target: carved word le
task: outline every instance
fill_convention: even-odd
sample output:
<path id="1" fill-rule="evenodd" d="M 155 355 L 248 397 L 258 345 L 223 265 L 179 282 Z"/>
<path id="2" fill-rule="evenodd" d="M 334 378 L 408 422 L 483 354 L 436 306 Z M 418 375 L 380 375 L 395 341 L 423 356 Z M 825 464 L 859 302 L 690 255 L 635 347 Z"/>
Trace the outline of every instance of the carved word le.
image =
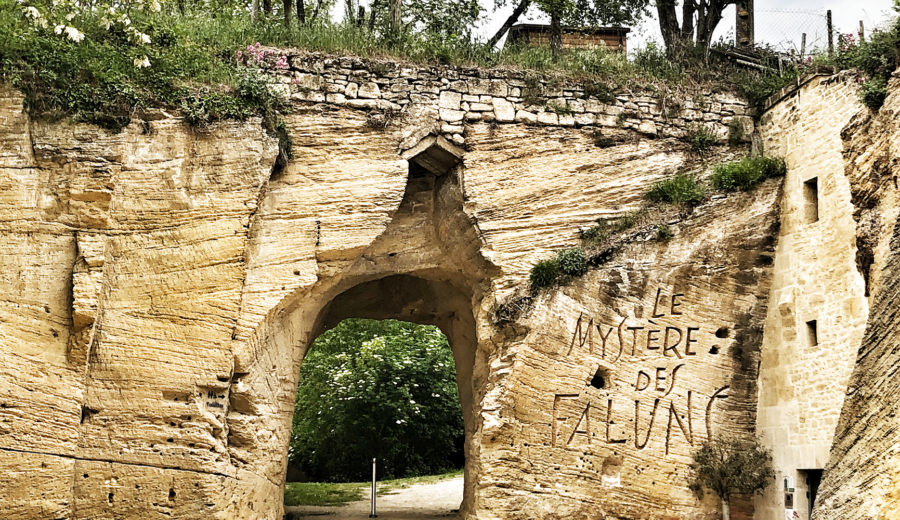
<path id="1" fill-rule="evenodd" d="M 692 398 L 693 392 L 688 390 L 686 402 L 686 414 L 680 414 L 673 400 L 668 403 L 668 415 L 665 439 L 665 455 L 669 454 L 673 436 L 673 421 L 690 446 L 694 443 Z M 656 417 L 660 407 L 661 398 L 654 398 L 645 432 L 641 425 L 641 400 L 635 400 L 633 423 L 634 427 L 634 445 L 637 450 L 644 450 L 652 436 Z M 556 394 L 553 401 L 551 446 L 556 448 L 563 433 L 562 426 L 570 417 L 560 417 L 560 405 L 565 400 L 578 400 L 579 394 Z M 588 444 L 592 442 L 591 419 L 591 402 L 588 402 L 581 412 L 566 440 L 565 446 L 571 445 L 578 435 L 584 435 Z M 605 421 L 605 443 L 610 444 L 623 444 L 629 441 L 625 438 L 615 438 L 612 431 L 615 399 L 608 397 Z M 730 387 L 726 386 L 715 391 L 706 406 L 706 424 L 708 437 L 712 439 L 712 418 L 713 406 L 717 399 L 729 398 L 725 393 Z"/>
<path id="2" fill-rule="evenodd" d="M 679 298 L 683 298 L 685 294 L 681 293 L 672 293 L 671 299 L 670 314 L 675 315 L 682 315 L 681 311 L 675 311 L 676 307 L 682 306 L 682 304 L 676 300 Z M 665 316 L 665 313 L 658 313 L 661 292 L 661 288 L 657 288 L 657 293 L 655 298 L 654 307 L 652 318 L 657 318 Z"/>

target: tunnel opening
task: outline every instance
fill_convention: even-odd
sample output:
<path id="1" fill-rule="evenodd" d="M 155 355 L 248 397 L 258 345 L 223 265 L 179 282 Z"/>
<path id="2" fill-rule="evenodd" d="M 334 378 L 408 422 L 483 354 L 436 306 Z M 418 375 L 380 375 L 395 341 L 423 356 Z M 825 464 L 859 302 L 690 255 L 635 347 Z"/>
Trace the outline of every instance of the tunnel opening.
<path id="1" fill-rule="evenodd" d="M 422 492 L 436 495 L 424 498 L 434 511 L 419 514 L 447 515 L 459 509 L 468 492 L 469 452 L 475 426 L 472 403 L 476 348 L 475 322 L 469 297 L 448 279 L 449 273 L 429 272 L 430 279 L 409 275 L 393 275 L 362 283 L 336 296 L 321 310 L 314 337 L 301 365 L 289 456 L 288 481 L 323 481 L 364 482 L 371 473 L 370 459 L 378 459 L 378 481 L 426 474 L 445 474 L 448 483 Z M 356 410 L 356 417 L 332 420 L 333 432 L 317 416 L 338 413 L 336 404 L 322 405 L 333 397 L 325 389 L 337 392 L 345 409 Z M 285 494 L 286 512 L 294 511 L 294 490 L 305 486 L 287 484 Z M 350 442 L 335 443 L 337 435 L 349 427 Z M 366 498 L 367 489 L 359 486 L 352 492 L 356 498 Z M 307 372 L 317 385 L 303 388 Z M 303 429 L 317 432 L 312 437 L 298 438 Z M 326 471 L 309 471 L 314 464 L 329 466 Z M 375 436 L 372 421 L 380 421 L 382 428 Z M 415 423 L 417 412 L 433 415 Z M 450 451 L 435 458 L 434 449 Z M 407 506 L 397 505 L 395 511 L 404 511 Z M 463 470 L 463 475 L 452 475 L 453 470 Z M 315 445 L 324 437 L 324 446 Z"/>
<path id="2" fill-rule="evenodd" d="M 375 320 L 350 318 L 320 335 L 313 343 L 301 367 L 292 428 L 289 465 L 285 490 L 285 505 L 315 504 L 323 500 L 339 502 L 346 498 L 361 498 L 372 473 L 372 460 L 376 461 L 378 481 L 391 488 L 403 485 L 408 478 L 419 477 L 441 485 L 419 488 L 416 493 L 430 495 L 431 506 L 438 515 L 458 510 L 463 495 L 464 425 L 456 378 L 455 361 L 447 338 L 436 326 L 393 320 Z M 392 495 L 386 498 L 387 507 L 397 508 Z"/>

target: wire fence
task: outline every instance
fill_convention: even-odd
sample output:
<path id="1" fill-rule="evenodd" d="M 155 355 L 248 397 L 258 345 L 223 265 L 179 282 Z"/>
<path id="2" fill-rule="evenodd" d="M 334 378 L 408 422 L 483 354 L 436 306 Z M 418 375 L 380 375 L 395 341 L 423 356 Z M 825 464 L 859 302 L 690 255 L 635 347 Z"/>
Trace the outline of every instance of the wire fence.
<path id="1" fill-rule="evenodd" d="M 802 56 L 813 56 L 828 53 L 828 35 L 827 10 L 814 11 L 794 10 L 756 10 L 754 15 L 755 19 L 755 42 L 757 47 L 767 47 L 776 52 L 787 55 Z"/>

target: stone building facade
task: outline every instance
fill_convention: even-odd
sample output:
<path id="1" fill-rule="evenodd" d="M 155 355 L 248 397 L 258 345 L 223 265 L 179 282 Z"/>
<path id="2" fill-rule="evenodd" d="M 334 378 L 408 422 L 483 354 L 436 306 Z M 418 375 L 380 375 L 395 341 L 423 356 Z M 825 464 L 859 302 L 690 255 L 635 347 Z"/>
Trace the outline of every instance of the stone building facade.
<path id="1" fill-rule="evenodd" d="M 788 167 L 781 207 L 781 221 L 761 357 L 757 429 L 765 445 L 772 450 L 778 484 L 770 487 L 757 503 L 757 518 L 772 520 L 784 519 L 785 494 L 802 519 L 809 518 L 810 503 L 829 457 L 833 437 L 868 316 L 868 307 L 863 278 L 856 264 L 856 226 L 849 179 L 845 172 L 841 131 L 855 114 L 864 109 L 858 99 L 858 84 L 854 75 L 814 75 L 788 90 L 762 115 L 761 134 L 765 154 L 785 157 Z M 793 482 L 793 492 L 784 491 L 784 477 Z"/>

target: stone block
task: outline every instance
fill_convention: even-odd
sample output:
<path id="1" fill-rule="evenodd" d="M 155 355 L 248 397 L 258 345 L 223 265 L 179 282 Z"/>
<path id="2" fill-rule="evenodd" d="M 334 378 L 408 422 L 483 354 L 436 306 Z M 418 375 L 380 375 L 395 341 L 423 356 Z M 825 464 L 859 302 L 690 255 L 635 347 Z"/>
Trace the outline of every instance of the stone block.
<path id="1" fill-rule="evenodd" d="M 594 124 L 596 119 L 594 114 L 587 113 L 583 113 L 575 114 L 574 118 L 576 126 L 588 126 Z"/>
<path id="2" fill-rule="evenodd" d="M 381 96 L 380 88 L 377 84 L 373 82 L 369 82 L 364 84 L 359 87 L 357 97 L 367 99 L 379 99 Z"/>
<path id="3" fill-rule="evenodd" d="M 447 122 L 458 122 L 463 120 L 465 112 L 458 110 L 452 110 L 444 108 L 441 108 L 439 112 L 440 114 L 440 119 Z"/>
<path id="4" fill-rule="evenodd" d="M 337 93 L 328 93 L 326 97 L 327 102 L 341 105 L 346 102 L 346 98 L 343 94 Z"/>
<path id="5" fill-rule="evenodd" d="M 528 124 L 533 124 L 537 122 L 537 117 L 534 113 L 523 110 L 519 110 L 515 116 L 515 121 Z"/>
<path id="6" fill-rule="evenodd" d="M 559 118 L 556 113 L 548 112 L 541 112 L 537 114 L 537 123 L 545 125 L 559 125 Z"/>
<path id="7" fill-rule="evenodd" d="M 461 101 L 462 95 L 457 92 L 445 91 L 440 92 L 439 101 L 439 107 L 442 109 L 456 111 L 460 110 Z"/>
<path id="8" fill-rule="evenodd" d="M 519 120 L 514 107 L 509 101 L 501 98 L 493 98 L 493 109 L 497 122 L 511 122 L 515 120 Z"/>
<path id="9" fill-rule="evenodd" d="M 291 100 L 314 102 L 324 102 L 326 98 L 324 93 L 315 91 L 299 91 L 294 93 L 290 95 Z"/>
<path id="10" fill-rule="evenodd" d="M 637 130 L 642 134 L 656 136 L 657 134 L 657 128 L 655 124 L 651 121 L 645 121 L 647 120 L 641 122 L 638 126 Z"/>
<path id="11" fill-rule="evenodd" d="M 344 93 L 347 98 L 354 99 L 358 97 L 358 93 L 359 85 L 356 83 L 348 83 L 345 89 Z"/>

